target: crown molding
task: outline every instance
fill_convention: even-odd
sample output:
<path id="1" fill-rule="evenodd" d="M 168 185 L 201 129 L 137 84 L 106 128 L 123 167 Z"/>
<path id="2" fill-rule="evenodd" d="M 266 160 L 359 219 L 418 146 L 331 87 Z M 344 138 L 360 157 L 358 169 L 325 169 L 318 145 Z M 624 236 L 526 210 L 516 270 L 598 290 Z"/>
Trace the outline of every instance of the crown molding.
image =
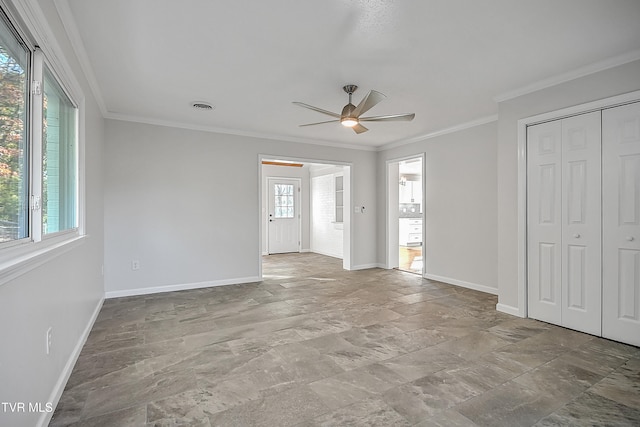
<path id="1" fill-rule="evenodd" d="M 84 93 L 75 73 L 67 61 L 62 48 L 58 42 L 37 0 L 26 0 L 12 3 L 15 10 L 26 26 L 26 31 L 28 31 L 33 38 L 30 42 L 36 43 L 33 47 L 39 47 L 44 54 L 46 62 L 55 76 L 59 81 L 75 103 L 82 104 L 84 101 Z"/>
<path id="2" fill-rule="evenodd" d="M 394 148 L 426 140 L 467 129 L 478 126 L 497 121 L 499 115 L 495 115 L 487 116 L 436 131 L 405 140 L 385 144 L 378 147 L 377 151 L 385 151 Z"/>
<path id="3" fill-rule="evenodd" d="M 107 108 L 92 67 L 85 47 L 75 22 L 75 19 L 69 5 L 68 0 L 54 0 L 54 4 L 73 49 L 94 97 L 104 118 L 108 113 Z"/>
<path id="4" fill-rule="evenodd" d="M 550 77 L 514 90 L 504 93 L 493 98 L 495 102 L 499 103 L 563 83 L 582 77 L 612 68 L 632 62 L 640 59 L 640 50 L 637 50 L 613 57 L 573 70 L 569 72 Z"/>
<path id="5" fill-rule="evenodd" d="M 375 146 L 368 146 L 335 142 L 322 140 L 299 138 L 295 137 L 269 134 L 256 132 L 244 131 L 233 129 L 202 125 L 138 116 L 115 113 L 108 112 L 105 116 L 106 119 L 139 123 L 160 126 L 200 131 L 214 133 L 248 137 L 285 142 L 308 144 L 338 148 L 349 149 L 364 151 L 376 151 L 379 149 Z"/>

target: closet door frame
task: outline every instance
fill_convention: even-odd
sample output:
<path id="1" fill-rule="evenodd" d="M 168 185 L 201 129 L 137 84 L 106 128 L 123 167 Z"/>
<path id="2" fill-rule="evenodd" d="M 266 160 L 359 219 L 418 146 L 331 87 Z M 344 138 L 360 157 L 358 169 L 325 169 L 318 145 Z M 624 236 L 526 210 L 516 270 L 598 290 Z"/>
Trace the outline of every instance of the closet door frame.
<path id="1" fill-rule="evenodd" d="M 640 90 L 628 93 L 546 113 L 518 120 L 517 125 L 518 134 L 517 139 L 517 169 L 518 173 L 517 184 L 518 247 L 518 307 L 505 306 L 498 303 L 497 310 L 521 317 L 528 317 L 528 303 L 527 296 L 528 292 L 527 275 L 527 190 L 527 127 L 533 125 L 574 116 L 586 113 L 640 101 Z"/>

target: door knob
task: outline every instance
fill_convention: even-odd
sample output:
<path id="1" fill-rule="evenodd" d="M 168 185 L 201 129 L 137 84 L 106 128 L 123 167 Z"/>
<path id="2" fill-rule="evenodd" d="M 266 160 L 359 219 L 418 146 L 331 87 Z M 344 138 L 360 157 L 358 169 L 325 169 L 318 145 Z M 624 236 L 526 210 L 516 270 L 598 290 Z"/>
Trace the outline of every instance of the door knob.
<path id="1" fill-rule="evenodd" d="M 634 238 L 633 236 L 628 236 L 626 239 L 626 240 L 631 242 L 632 240 L 633 242 Z"/>
<path id="2" fill-rule="evenodd" d="M 576 233 L 572 236 L 575 238 L 580 238 L 581 236 L 580 234 Z"/>

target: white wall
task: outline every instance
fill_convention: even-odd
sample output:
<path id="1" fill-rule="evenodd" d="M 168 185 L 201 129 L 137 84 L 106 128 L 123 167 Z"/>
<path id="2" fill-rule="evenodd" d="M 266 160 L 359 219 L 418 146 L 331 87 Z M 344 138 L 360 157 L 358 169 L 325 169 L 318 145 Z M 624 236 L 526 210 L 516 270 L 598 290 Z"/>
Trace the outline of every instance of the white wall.
<path id="1" fill-rule="evenodd" d="M 261 207 L 263 225 L 262 232 L 262 253 L 266 254 L 268 250 L 267 247 L 267 231 L 268 189 L 267 177 L 278 177 L 299 178 L 301 181 L 301 198 L 300 202 L 301 206 L 301 251 L 305 252 L 310 250 L 310 193 L 309 166 L 299 167 L 293 167 L 269 165 L 262 165 L 262 209 Z"/>
<path id="2" fill-rule="evenodd" d="M 498 291 L 497 258 L 497 166 L 496 162 L 497 122 L 483 125 L 380 152 L 378 162 L 378 211 L 386 214 L 386 161 L 426 153 L 424 178 L 426 190 L 424 194 L 425 229 L 426 237 L 423 245 L 425 268 L 425 276 L 450 283 L 494 293 Z M 381 215 L 378 222 L 378 263 L 386 264 L 387 249 L 386 244 L 386 218 Z"/>
<path id="3" fill-rule="evenodd" d="M 345 149 L 228 135 L 120 121 L 106 120 L 105 175 L 105 286 L 109 296 L 149 292 L 201 285 L 232 283 L 257 280 L 260 272 L 260 173 L 259 157 L 264 154 L 270 158 L 286 157 L 301 158 L 331 163 L 340 162 L 352 163 L 353 202 L 359 205 L 374 207 L 376 203 L 375 176 L 376 152 Z M 355 238 L 352 250 L 353 266 L 357 269 L 376 264 L 375 208 L 352 217 Z M 140 269 L 132 272 L 131 263 L 133 259 L 140 260 Z"/>
<path id="4" fill-rule="evenodd" d="M 312 198 L 311 203 L 312 216 L 311 223 L 311 250 L 314 252 L 343 259 L 343 223 L 337 224 L 335 221 L 336 196 L 335 189 L 335 179 L 338 174 L 343 175 L 343 167 L 330 167 L 328 168 L 323 168 L 317 171 L 312 171 L 311 184 L 311 194 Z"/>
<path id="5" fill-rule="evenodd" d="M 517 209 L 517 120 L 524 118 L 633 91 L 640 89 L 640 61 L 636 61 L 621 66 L 596 73 L 499 103 L 498 152 L 498 223 L 500 224 L 498 232 L 498 249 L 499 269 L 498 273 L 499 293 L 499 308 L 509 312 L 517 312 L 519 308 L 517 244 L 518 240 Z"/>
<path id="6" fill-rule="evenodd" d="M 86 98 L 86 126 L 85 167 L 86 199 L 86 237 L 81 244 L 23 275 L 0 286 L 0 386 L 0 402 L 28 402 L 45 404 L 50 401 L 55 405 L 75 361 L 75 357 L 84 342 L 84 334 L 91 325 L 92 317 L 101 303 L 104 292 L 101 270 L 103 255 L 103 185 L 102 168 L 103 146 L 103 120 L 72 51 L 52 2 L 42 0 L 40 4 L 44 16 L 67 61 L 78 79 Z M 0 425 L 16 427 L 24 426 L 45 425 L 51 414 L 29 413 L 14 414 L 3 412 L 0 407 Z M 45 332 L 51 325 L 53 329 L 51 355 L 45 355 Z"/>

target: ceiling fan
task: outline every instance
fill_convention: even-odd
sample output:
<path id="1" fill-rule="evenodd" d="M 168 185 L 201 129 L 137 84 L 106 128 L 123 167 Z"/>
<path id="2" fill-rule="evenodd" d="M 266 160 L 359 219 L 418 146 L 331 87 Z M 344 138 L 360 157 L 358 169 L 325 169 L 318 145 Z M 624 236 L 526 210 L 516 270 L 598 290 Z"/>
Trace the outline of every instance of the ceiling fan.
<path id="1" fill-rule="evenodd" d="M 349 96 L 349 103 L 343 107 L 341 114 L 336 113 L 329 111 L 300 102 L 294 102 L 292 103 L 333 117 L 336 119 L 321 122 L 299 125 L 302 126 L 309 126 L 327 123 L 340 122 L 343 126 L 352 128 L 358 134 L 365 132 L 369 129 L 361 124 L 361 122 L 388 121 L 410 121 L 414 119 L 416 113 L 363 117 L 360 116 L 386 98 L 382 93 L 372 90 L 367 94 L 357 106 L 352 105 L 352 95 L 358 87 L 355 85 L 346 85 L 342 88 Z"/>

